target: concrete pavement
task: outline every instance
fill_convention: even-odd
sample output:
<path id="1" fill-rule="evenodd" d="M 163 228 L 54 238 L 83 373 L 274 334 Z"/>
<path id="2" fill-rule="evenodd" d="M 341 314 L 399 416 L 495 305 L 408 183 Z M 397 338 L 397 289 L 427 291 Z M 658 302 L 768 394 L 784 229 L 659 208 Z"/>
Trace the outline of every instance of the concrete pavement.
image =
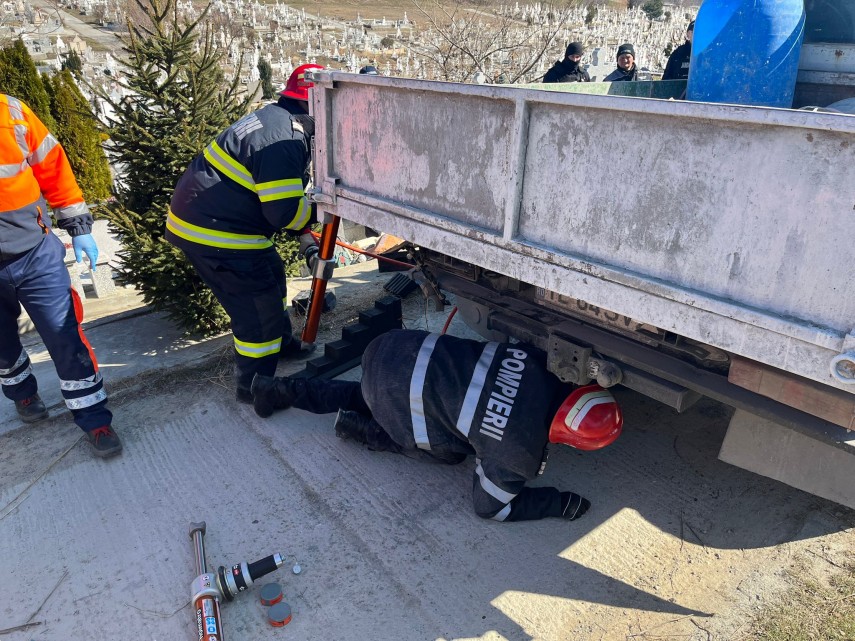
<path id="1" fill-rule="evenodd" d="M 788 572 L 842 566 L 852 557 L 855 513 L 715 460 L 730 412 L 706 400 L 681 415 L 629 392 L 617 391 L 628 426 L 618 442 L 598 453 L 556 448 L 538 484 L 574 490 L 592 499 L 593 509 L 580 520 L 505 524 L 483 521 L 471 512 L 472 460 L 450 467 L 417 463 L 400 456 L 376 453 L 333 436 L 332 418 L 289 409 L 262 421 L 248 406 L 235 404 L 229 382 L 193 366 L 207 355 L 228 354 L 229 336 L 199 343 L 185 342 L 165 319 L 139 309 L 103 311 L 88 329 L 114 397 L 113 407 L 125 445 L 123 456 L 105 461 L 94 458 L 63 410 L 53 420 L 27 427 L 7 426 L 0 436 L 0 636 L 15 641 L 96 640 L 199 641 L 189 602 L 194 569 L 189 522 L 207 520 L 208 565 L 229 565 L 281 552 L 286 565 L 259 582 L 279 581 L 295 616 L 284 630 L 269 626 L 255 586 L 222 608 L 227 641 L 289 638 L 320 641 L 501 640 L 609 641 L 636 638 L 726 639 L 787 587 Z M 380 296 L 388 276 L 363 263 L 335 272 L 339 307 L 321 324 L 324 341 L 336 337 L 339 327 Z M 404 325 L 439 331 L 448 314 L 427 311 L 417 293 L 405 302 Z M 50 363 L 39 360 L 42 386 L 47 392 Z M 168 381 L 156 374 L 167 370 L 191 374 Z M 456 316 L 449 331 L 467 333 Z M 292 295 L 309 281 L 291 280 Z M 289 570 L 296 561 L 304 570 L 297 576 Z M 86 310 L 99 315 L 92 300 Z"/>

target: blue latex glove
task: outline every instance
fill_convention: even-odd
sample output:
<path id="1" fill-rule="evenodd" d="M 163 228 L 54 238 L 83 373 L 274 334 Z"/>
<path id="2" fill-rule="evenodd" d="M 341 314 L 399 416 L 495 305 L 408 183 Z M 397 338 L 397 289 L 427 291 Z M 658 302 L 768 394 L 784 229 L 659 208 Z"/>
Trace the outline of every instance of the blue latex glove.
<path id="1" fill-rule="evenodd" d="M 85 234 L 72 237 L 72 245 L 77 263 L 82 263 L 84 253 L 89 259 L 90 267 L 91 271 L 95 271 L 99 252 L 95 240 L 91 234 Z"/>

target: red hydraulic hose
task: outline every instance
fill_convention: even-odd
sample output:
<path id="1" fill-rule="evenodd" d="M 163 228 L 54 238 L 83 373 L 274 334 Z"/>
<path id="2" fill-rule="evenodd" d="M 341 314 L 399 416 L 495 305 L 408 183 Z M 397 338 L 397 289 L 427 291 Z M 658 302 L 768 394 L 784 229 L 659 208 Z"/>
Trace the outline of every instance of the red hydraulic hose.
<path id="1" fill-rule="evenodd" d="M 443 327 L 441 334 L 445 334 L 447 331 L 453 318 L 458 310 L 457 305 L 451 311 Z"/>
<path id="2" fill-rule="evenodd" d="M 392 264 L 409 269 L 413 269 L 414 265 L 386 257 L 357 247 L 342 241 L 336 239 L 336 244 L 349 250 Z M 320 235 L 314 232 L 310 232 L 316 239 L 321 237 Z"/>

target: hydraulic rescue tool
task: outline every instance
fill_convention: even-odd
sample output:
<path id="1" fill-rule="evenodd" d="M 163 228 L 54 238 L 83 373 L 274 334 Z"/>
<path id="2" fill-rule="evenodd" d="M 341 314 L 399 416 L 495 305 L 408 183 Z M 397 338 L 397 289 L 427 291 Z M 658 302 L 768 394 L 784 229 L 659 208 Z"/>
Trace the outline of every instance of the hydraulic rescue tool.
<path id="1" fill-rule="evenodd" d="M 206 522 L 191 523 L 189 533 L 194 545 L 197 576 L 193 581 L 191 587 L 192 600 L 194 605 L 198 637 L 199 641 L 224 641 L 219 608 L 221 600 L 232 601 L 237 594 L 249 588 L 255 581 L 280 567 L 283 562 L 281 555 L 277 553 L 251 563 L 241 562 L 228 569 L 221 565 L 216 572 L 208 572 L 204 544 L 204 536 L 206 532 Z"/>
<path id="2" fill-rule="evenodd" d="M 327 283 L 331 279 L 335 263 L 333 259 L 340 220 L 338 216 L 324 212 L 322 222 L 323 224 L 317 257 L 313 264 L 312 275 L 311 295 L 305 323 L 301 338 L 304 343 L 312 343 L 316 341 L 320 318 L 323 308 Z"/>

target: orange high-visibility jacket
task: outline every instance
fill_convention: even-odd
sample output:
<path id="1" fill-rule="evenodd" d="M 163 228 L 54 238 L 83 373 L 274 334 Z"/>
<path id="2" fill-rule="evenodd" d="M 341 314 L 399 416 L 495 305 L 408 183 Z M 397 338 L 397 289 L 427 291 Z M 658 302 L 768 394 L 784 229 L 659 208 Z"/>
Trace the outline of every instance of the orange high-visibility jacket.
<path id="1" fill-rule="evenodd" d="M 8 95 L 0 94 L 0 262 L 17 257 L 35 247 L 50 230 L 50 219 L 45 200 L 50 204 L 59 226 L 73 237 L 91 232 L 92 218 L 62 147 L 30 108 L 21 101 Z"/>

